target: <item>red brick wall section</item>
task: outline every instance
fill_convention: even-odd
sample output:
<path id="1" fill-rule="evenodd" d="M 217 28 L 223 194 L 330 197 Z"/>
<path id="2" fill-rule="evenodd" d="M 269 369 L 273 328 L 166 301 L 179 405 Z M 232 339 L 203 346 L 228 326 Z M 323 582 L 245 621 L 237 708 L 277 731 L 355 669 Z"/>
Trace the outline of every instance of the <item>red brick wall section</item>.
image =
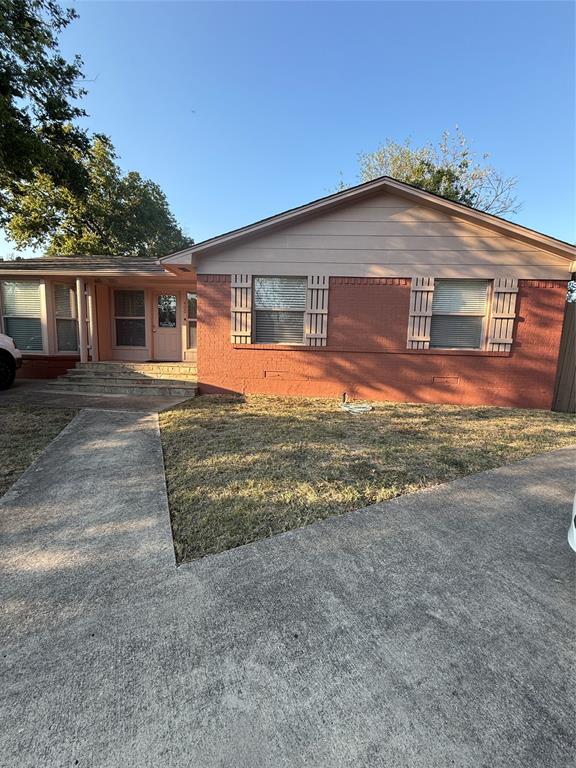
<path id="1" fill-rule="evenodd" d="M 36 379 L 52 379 L 65 374 L 69 368 L 74 367 L 78 357 L 55 357 L 31 358 L 24 358 L 22 366 L 17 372 L 17 378 Z"/>
<path id="2" fill-rule="evenodd" d="M 230 341 L 230 281 L 227 275 L 206 275 L 198 277 L 198 369 L 200 390 L 204 392 L 227 392 L 339 397 L 346 391 L 351 398 L 416 402 L 506 406 L 549 409 L 552 401 L 565 298 L 565 282 L 520 280 L 513 349 L 510 355 L 407 351 L 406 343 L 410 290 L 410 279 L 358 278 L 330 278 L 328 346 L 324 348 L 233 347 Z"/>
<path id="3" fill-rule="evenodd" d="M 328 328 L 328 346 L 332 348 L 353 350 L 359 347 L 363 349 L 376 352 L 405 350 L 410 297 L 411 280 L 394 278 L 332 278 L 330 282 Z"/>

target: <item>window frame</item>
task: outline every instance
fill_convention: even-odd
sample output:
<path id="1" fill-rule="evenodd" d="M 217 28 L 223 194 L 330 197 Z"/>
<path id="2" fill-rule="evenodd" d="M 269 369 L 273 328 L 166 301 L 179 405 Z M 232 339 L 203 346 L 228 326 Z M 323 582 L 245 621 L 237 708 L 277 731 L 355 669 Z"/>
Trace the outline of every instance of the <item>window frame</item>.
<path id="1" fill-rule="evenodd" d="M 175 292 L 173 293 L 156 293 L 154 297 L 155 310 L 154 323 L 154 327 L 158 330 L 174 330 L 178 328 L 178 317 L 179 295 Z M 174 311 L 174 317 L 173 324 L 167 325 L 162 325 L 160 317 L 161 307 L 159 300 L 162 297 L 174 298 L 174 307 L 170 306 L 170 312 Z"/>
<path id="2" fill-rule="evenodd" d="M 76 284 L 72 282 L 67 282 L 64 280 L 56 280 L 51 283 L 51 296 L 53 339 L 54 350 L 53 354 L 65 356 L 78 356 L 80 352 L 80 333 L 78 319 L 78 298 L 76 292 Z M 76 337 L 77 345 L 76 350 L 69 350 L 63 351 L 58 349 L 58 320 L 74 320 L 76 324 Z M 74 297 L 74 301 L 72 317 L 60 317 L 57 312 L 56 291 L 57 287 L 64 287 L 73 291 Z"/>
<path id="3" fill-rule="evenodd" d="M 252 335 L 251 343 L 260 346 L 305 346 L 306 342 L 306 314 L 307 310 L 306 305 L 307 299 L 308 277 L 305 275 L 254 275 L 252 278 L 252 304 L 251 313 Z M 258 309 L 256 305 L 256 280 L 263 279 L 285 279 L 283 278 L 303 280 L 304 284 L 304 308 L 301 310 L 296 310 L 291 307 L 279 307 Z M 302 315 L 303 324 L 302 339 L 298 342 L 293 341 L 289 342 L 282 341 L 278 342 L 268 342 L 256 341 L 257 335 L 257 313 L 260 312 L 291 313 L 291 314 Z"/>
<path id="4" fill-rule="evenodd" d="M 432 325 L 435 316 L 446 317 L 482 317 L 482 326 L 479 346 L 469 347 L 439 346 L 432 346 L 431 340 L 428 347 L 432 350 L 437 350 L 460 351 L 466 352 L 471 351 L 484 351 L 486 350 L 491 310 L 493 287 L 493 280 L 482 278 L 436 278 L 434 284 L 434 294 L 439 282 L 446 282 L 455 281 L 462 282 L 468 280 L 478 282 L 486 282 L 486 301 L 484 313 L 462 312 L 435 312 L 433 308 L 433 299 L 432 304 L 430 320 L 430 340 L 432 333 Z"/>
<path id="5" fill-rule="evenodd" d="M 147 293 L 145 289 L 125 288 L 113 288 L 111 306 L 112 304 L 114 341 L 113 348 L 120 351 L 125 350 L 137 350 L 139 351 L 148 349 L 148 341 L 149 335 L 147 325 L 148 325 L 147 308 Z M 118 343 L 116 320 L 144 320 L 144 344 L 136 346 L 132 345 L 123 345 Z M 116 303 L 115 296 L 117 292 L 129 292 L 127 293 L 139 292 L 143 294 L 144 300 L 144 314 L 141 316 L 134 316 L 116 315 Z"/>
<path id="6" fill-rule="evenodd" d="M 193 291 L 186 291 L 186 302 L 185 306 L 186 318 L 186 350 L 197 350 L 197 341 L 198 299 L 197 292 Z M 196 344 L 193 346 L 190 345 L 190 330 L 192 326 L 196 329 Z M 194 297 L 195 303 L 195 313 L 194 317 L 191 317 L 189 311 L 190 303 L 189 305 L 190 297 Z"/>
<path id="7" fill-rule="evenodd" d="M 44 279 L 32 278 L 24 279 L 14 276 L 8 276 L 0 279 L 0 328 L 1 332 L 9 336 L 8 330 L 5 323 L 6 318 L 14 318 L 40 320 L 40 324 L 42 343 L 42 350 L 26 350 L 18 348 L 25 357 L 43 356 L 47 356 L 51 354 L 48 330 L 47 312 L 46 282 Z M 40 306 L 40 311 L 38 316 L 12 315 L 5 312 L 3 297 L 2 284 L 11 282 L 14 283 L 34 283 L 38 285 Z"/>

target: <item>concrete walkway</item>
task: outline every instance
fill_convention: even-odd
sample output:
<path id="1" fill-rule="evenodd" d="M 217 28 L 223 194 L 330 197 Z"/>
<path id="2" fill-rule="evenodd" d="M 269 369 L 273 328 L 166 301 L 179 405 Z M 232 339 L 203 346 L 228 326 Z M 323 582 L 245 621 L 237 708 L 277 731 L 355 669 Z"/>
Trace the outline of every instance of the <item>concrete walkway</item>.
<path id="1" fill-rule="evenodd" d="M 0 765 L 12 768 L 80 766 L 94 768 L 301 768 L 447 768 L 561 768 L 573 765 L 575 711 L 570 676 L 573 647 L 573 556 L 566 543 L 576 450 L 557 451 L 183 566 L 174 566 L 156 416 L 140 413 L 82 412 L 0 502 L 2 634 Z"/>

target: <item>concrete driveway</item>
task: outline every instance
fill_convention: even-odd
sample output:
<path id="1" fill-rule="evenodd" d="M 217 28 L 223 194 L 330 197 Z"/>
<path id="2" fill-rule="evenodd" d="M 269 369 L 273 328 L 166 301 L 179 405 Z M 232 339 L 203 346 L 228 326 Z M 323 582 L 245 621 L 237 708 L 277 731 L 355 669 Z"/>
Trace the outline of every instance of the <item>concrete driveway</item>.
<path id="1" fill-rule="evenodd" d="M 326 768 L 447 768 L 573 767 L 575 723 L 573 669 L 574 556 L 566 543 L 576 450 L 560 450 L 176 568 L 172 551 L 156 416 L 140 413 L 83 411 L 0 502 L 2 633 L 0 766 L 24 768 L 63 767 Z"/>

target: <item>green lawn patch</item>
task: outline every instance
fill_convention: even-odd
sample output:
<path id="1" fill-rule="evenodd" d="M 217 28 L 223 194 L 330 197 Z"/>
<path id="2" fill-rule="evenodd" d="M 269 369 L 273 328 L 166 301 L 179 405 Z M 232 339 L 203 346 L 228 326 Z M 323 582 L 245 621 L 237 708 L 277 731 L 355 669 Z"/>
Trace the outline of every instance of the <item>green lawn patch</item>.
<path id="1" fill-rule="evenodd" d="M 65 409 L 19 406 L 2 406 L 0 410 L 0 496 L 4 494 L 8 489 L 25 470 L 40 454 L 47 445 L 67 425 L 77 412 L 71 409 Z"/>
<path id="2" fill-rule="evenodd" d="M 541 452 L 576 443 L 576 418 L 567 414 L 498 408 L 379 403 L 370 414 L 354 415 L 344 412 L 334 400 L 250 396 L 246 398 L 203 396 L 159 415 L 175 546 L 179 562 L 221 551 L 472 473 L 493 468 Z"/>

